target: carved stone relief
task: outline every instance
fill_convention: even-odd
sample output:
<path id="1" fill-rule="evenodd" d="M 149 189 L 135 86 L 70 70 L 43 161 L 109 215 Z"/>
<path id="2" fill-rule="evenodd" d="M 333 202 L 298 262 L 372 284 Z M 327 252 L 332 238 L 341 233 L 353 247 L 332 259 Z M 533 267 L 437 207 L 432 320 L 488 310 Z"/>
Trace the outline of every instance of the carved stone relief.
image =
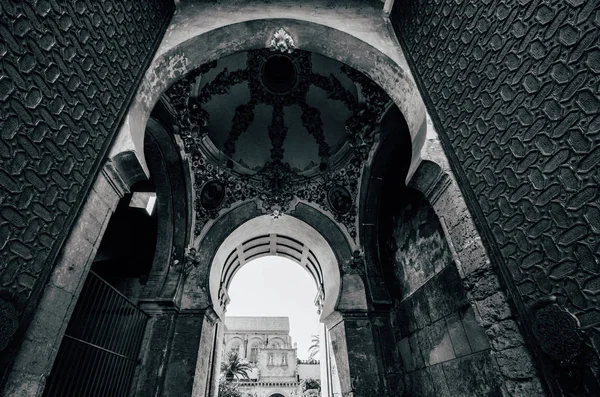
<path id="1" fill-rule="evenodd" d="M 264 212 L 280 216 L 291 210 L 290 206 L 295 198 L 315 204 L 328 211 L 335 220 L 343 224 L 350 236 L 356 239 L 356 203 L 359 180 L 364 162 L 373 146 L 378 121 L 391 101 L 383 91 L 362 74 L 348 67 L 340 66 L 340 70 L 355 84 L 359 93 L 359 101 L 348 91 L 334 74 L 324 76 L 312 71 L 311 53 L 299 50 L 275 56 L 269 49 L 248 51 L 245 69 L 231 71 L 225 68 L 198 90 L 198 82 L 216 63 L 206 64 L 191 72 L 168 90 L 166 94 L 177 113 L 175 130 L 182 138 L 186 152 L 190 155 L 195 179 L 196 201 L 196 234 L 198 235 L 209 220 L 217 218 L 222 210 L 232 207 L 235 203 L 256 199 Z M 258 169 L 242 172 L 235 166 L 233 158 L 238 140 L 254 121 L 257 105 L 266 105 L 272 108 L 271 122 L 266 131 L 271 144 L 269 161 Z M 227 94 L 233 86 L 247 82 L 249 93 L 249 100 L 235 108 L 230 130 L 223 144 L 221 157 L 217 158 L 207 150 L 208 128 L 210 124 L 210 114 L 203 107 L 213 96 Z M 294 105 L 300 108 L 302 125 L 318 146 L 318 155 L 321 159 L 318 170 L 309 174 L 293 168 L 284 160 L 284 145 L 288 132 L 284 117 L 284 108 Z M 345 124 L 347 154 L 336 163 L 330 161 L 331 149 L 326 140 L 320 110 L 307 103 L 307 95 L 311 86 L 316 86 L 325 92 L 328 99 L 341 102 L 351 113 Z M 274 57 L 285 57 L 274 62 L 284 62 L 289 71 L 274 77 L 274 81 L 265 81 L 264 70 Z M 274 90 L 283 87 L 281 92 Z"/>

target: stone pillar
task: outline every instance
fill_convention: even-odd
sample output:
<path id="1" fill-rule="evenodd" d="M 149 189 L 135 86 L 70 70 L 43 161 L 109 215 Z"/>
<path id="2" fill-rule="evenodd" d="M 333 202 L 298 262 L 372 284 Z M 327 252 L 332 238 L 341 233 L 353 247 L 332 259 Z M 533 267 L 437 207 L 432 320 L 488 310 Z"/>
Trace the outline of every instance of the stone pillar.
<path id="1" fill-rule="evenodd" d="M 373 333 L 376 350 L 379 355 L 378 363 L 380 364 L 380 370 L 383 376 L 384 386 L 388 396 L 400 396 L 403 394 L 405 387 L 403 379 L 404 374 L 404 370 L 400 356 L 397 348 L 395 335 L 388 309 L 383 311 L 370 313 L 371 322 L 373 329 Z"/>
<path id="2" fill-rule="evenodd" d="M 145 302 L 140 307 L 152 316 L 148 321 L 146 328 L 145 337 L 141 349 L 142 353 L 141 362 L 136 370 L 136 377 L 133 383 L 132 394 L 136 396 L 161 396 L 164 387 L 165 375 L 175 327 L 177 315 L 177 310 L 173 307 L 169 308 L 165 308 Z"/>
<path id="3" fill-rule="evenodd" d="M 373 321 L 367 312 L 348 312 L 344 313 L 336 312 L 325 321 L 328 330 L 340 380 L 342 397 L 385 397 L 389 395 L 385 389 L 383 370 L 374 335 L 373 326 Z"/>
<path id="4" fill-rule="evenodd" d="M 173 326 L 173 332 L 164 375 L 164 386 L 159 396 L 163 397 L 206 396 L 207 377 L 210 378 L 210 367 L 212 355 L 212 348 L 214 341 L 214 315 L 211 309 L 203 311 L 199 310 L 181 311 L 176 315 Z M 201 392 L 196 390 L 202 388 Z M 199 372 L 199 367 L 203 369 Z"/>
<path id="5" fill-rule="evenodd" d="M 218 389 L 218 370 L 213 366 L 220 364 L 216 358 L 220 351 L 219 344 L 215 343 L 218 330 L 216 326 L 218 318 L 211 309 L 201 310 L 188 310 L 180 311 L 174 307 L 166 310 L 160 303 L 153 306 L 146 302 L 143 308 L 153 316 L 148 322 L 145 339 L 142 349 L 144 353 L 137 375 L 136 384 L 131 393 L 136 396 L 169 397 L 208 397 L 217 393 L 212 391 Z"/>
<path id="6" fill-rule="evenodd" d="M 111 216 L 123 195 L 129 191 L 128 186 L 116 171 L 112 162 L 108 161 L 97 178 L 91 190 L 66 242 L 63 246 L 49 281 L 45 288 L 31 323 L 27 330 L 23 341 L 5 385 L 4 390 L 0 390 L 0 395 L 11 396 L 34 397 L 41 396 L 45 386 L 45 382 L 50 373 L 68 323 Z"/>
<path id="7" fill-rule="evenodd" d="M 210 394 L 206 395 L 209 397 L 217 397 L 218 393 L 220 370 L 222 354 L 223 345 L 222 340 L 223 342 L 225 328 L 223 322 L 218 322 L 215 324 L 216 330 L 216 335 L 213 352 L 212 369 L 212 377 L 210 385 Z M 247 340 L 244 344 L 247 345 Z"/>

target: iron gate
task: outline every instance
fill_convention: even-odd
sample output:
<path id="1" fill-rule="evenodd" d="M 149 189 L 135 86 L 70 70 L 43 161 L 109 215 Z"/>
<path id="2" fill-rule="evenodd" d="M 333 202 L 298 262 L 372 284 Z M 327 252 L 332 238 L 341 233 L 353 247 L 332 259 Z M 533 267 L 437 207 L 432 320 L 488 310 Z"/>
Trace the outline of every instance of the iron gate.
<path id="1" fill-rule="evenodd" d="M 112 397 L 127 396 L 134 373 L 148 315 L 136 306 L 126 297 L 90 270 L 66 331 L 43 396 L 57 396 L 62 397 L 71 396 L 84 397 L 100 396 Z"/>

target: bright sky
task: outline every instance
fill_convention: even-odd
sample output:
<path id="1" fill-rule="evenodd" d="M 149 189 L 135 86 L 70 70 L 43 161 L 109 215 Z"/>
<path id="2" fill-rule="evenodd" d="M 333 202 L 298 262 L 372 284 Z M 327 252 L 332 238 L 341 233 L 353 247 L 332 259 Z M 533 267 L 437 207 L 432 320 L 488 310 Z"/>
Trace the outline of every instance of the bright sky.
<path id="1" fill-rule="evenodd" d="M 317 292 L 314 280 L 307 271 L 295 262 L 281 257 L 267 256 L 252 261 L 243 266 L 233 278 L 228 293 L 231 300 L 227 307 L 226 316 L 287 316 L 290 320 L 290 334 L 293 342 L 297 342 L 298 346 L 297 354 L 299 359 L 308 359 L 308 349 L 311 344 L 311 335 L 319 333 L 319 317 L 314 301 Z"/>

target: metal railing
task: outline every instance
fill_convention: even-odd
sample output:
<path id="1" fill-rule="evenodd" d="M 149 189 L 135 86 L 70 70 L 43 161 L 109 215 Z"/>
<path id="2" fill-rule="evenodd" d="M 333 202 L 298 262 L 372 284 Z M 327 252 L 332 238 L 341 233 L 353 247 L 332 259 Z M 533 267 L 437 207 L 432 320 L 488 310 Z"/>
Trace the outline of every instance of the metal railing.
<path id="1" fill-rule="evenodd" d="M 51 397 L 57 396 L 62 397 L 74 396 L 81 397 L 103 396 L 112 397 L 128 396 L 148 316 L 126 297 L 90 270 L 67 328 L 44 392 L 44 396 Z"/>

